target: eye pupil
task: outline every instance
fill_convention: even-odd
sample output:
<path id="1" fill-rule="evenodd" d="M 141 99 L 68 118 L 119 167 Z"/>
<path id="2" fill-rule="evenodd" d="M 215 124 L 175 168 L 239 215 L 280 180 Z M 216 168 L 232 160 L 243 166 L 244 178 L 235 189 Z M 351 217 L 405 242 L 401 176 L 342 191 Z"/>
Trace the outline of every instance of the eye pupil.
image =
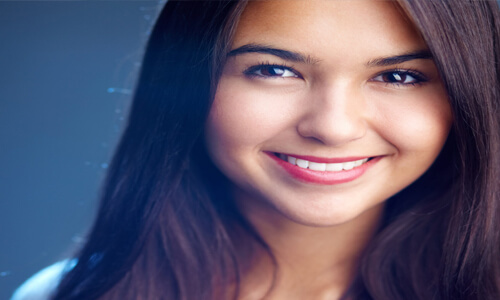
<path id="1" fill-rule="evenodd" d="M 395 80 L 399 81 L 405 81 L 403 80 L 402 80 L 402 76 L 401 75 L 397 73 L 393 73 L 393 76 Z"/>
<path id="2" fill-rule="evenodd" d="M 291 78 L 293 77 L 298 78 L 301 76 L 295 70 L 290 67 L 278 65 L 270 65 L 258 64 L 244 71 L 244 74 L 249 77 L 252 78 L 255 76 L 259 78 L 265 79 L 280 78 Z"/>
<path id="3" fill-rule="evenodd" d="M 379 82 L 395 86 L 414 86 L 418 84 L 424 83 L 428 81 L 428 79 L 417 71 L 405 70 L 391 70 L 393 71 L 388 71 L 378 75 L 370 80 L 375 82 Z"/>
<path id="4" fill-rule="evenodd" d="M 283 68 L 268 66 L 270 67 L 263 68 L 262 73 L 263 75 L 270 76 L 274 76 L 283 75 L 285 71 Z"/>
<path id="5" fill-rule="evenodd" d="M 385 78 L 383 79 L 387 82 L 397 82 L 402 83 L 400 82 L 405 82 L 406 80 L 407 75 L 396 72 L 391 72 L 393 73 L 389 73 L 384 76 Z"/>

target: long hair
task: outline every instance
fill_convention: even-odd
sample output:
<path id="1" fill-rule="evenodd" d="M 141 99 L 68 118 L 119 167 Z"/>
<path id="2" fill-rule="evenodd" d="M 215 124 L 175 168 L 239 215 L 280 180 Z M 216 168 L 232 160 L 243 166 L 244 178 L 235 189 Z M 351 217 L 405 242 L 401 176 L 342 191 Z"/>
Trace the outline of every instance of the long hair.
<path id="1" fill-rule="evenodd" d="M 127 125 L 112 161 L 103 187 L 99 211 L 86 243 L 77 255 L 78 263 L 62 280 L 53 299 L 225 299 L 229 287 L 237 297 L 241 263 L 235 250 L 234 224 L 245 230 L 248 237 L 272 254 L 262 239 L 241 216 L 226 193 L 226 181 L 206 156 L 203 140 L 204 126 L 233 34 L 246 1 L 168 1 L 161 13 L 149 40 Z M 402 9 L 420 31 L 432 53 L 448 94 L 454 117 L 454 124 L 445 147 L 432 167 L 416 182 L 387 201 L 383 224 L 360 258 L 357 278 L 346 293 L 347 298 L 366 299 L 499 299 L 500 239 L 496 226 L 499 222 L 499 136 L 498 105 L 500 94 L 500 18 L 496 1 L 406 1 L 399 1 Z"/>
<path id="2" fill-rule="evenodd" d="M 391 216 L 392 222 L 386 225 L 367 250 L 361 264 L 361 279 L 373 299 L 500 299 L 500 260 L 498 227 L 500 223 L 499 196 L 500 148 L 499 144 L 500 58 L 500 17 L 496 1 L 409 1 L 399 1 L 402 7 L 422 34 L 432 54 L 447 91 L 454 118 L 454 124 L 448 141 L 433 167 L 416 182 L 387 203 L 387 213 L 401 212 L 401 203 L 416 202 L 414 206 L 395 217 Z M 377 276 L 391 280 L 379 280 Z"/>

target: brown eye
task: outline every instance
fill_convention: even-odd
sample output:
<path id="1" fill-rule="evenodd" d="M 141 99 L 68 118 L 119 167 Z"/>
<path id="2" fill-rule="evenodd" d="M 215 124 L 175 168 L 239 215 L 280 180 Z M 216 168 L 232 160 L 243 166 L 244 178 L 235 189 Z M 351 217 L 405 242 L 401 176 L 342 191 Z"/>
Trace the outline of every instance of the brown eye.
<path id="1" fill-rule="evenodd" d="M 259 65 L 250 68 L 244 72 L 246 75 L 253 76 L 268 78 L 275 78 L 279 77 L 283 78 L 292 77 L 299 77 L 299 75 L 292 69 L 288 67 L 276 65 Z"/>
<path id="2" fill-rule="evenodd" d="M 378 82 L 383 82 L 388 84 L 403 85 L 413 85 L 421 83 L 426 81 L 425 77 L 415 72 L 405 71 L 401 71 L 393 71 L 387 72 L 380 74 L 372 80 Z"/>
<path id="3" fill-rule="evenodd" d="M 384 81 L 389 82 L 408 83 L 406 82 L 407 80 L 411 82 L 414 80 L 411 77 L 406 74 L 394 73 L 387 73 L 389 74 L 384 74 L 383 77 Z"/>

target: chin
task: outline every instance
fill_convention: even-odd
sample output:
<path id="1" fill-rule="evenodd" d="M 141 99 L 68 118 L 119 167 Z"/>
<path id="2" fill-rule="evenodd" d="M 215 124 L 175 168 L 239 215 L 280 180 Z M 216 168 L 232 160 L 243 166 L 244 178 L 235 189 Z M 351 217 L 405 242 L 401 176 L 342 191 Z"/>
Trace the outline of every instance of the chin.
<path id="1" fill-rule="evenodd" d="M 353 224 L 354 225 L 360 222 L 364 222 L 366 220 L 380 219 L 383 211 L 383 203 L 382 203 L 363 210 L 358 210 L 346 207 L 340 208 L 312 208 L 310 207 L 306 209 L 298 210 L 281 210 L 280 213 L 292 222 L 305 226 L 312 227 L 329 227 Z"/>

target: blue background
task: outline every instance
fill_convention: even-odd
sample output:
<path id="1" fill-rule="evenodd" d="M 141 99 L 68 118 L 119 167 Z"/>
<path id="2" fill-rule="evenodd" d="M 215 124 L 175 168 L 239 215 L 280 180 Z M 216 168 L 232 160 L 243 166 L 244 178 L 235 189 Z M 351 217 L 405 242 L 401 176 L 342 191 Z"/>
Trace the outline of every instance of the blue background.
<path id="1" fill-rule="evenodd" d="M 15 288 L 31 275 L 42 268 L 68 256 L 81 241 L 94 215 L 99 188 L 116 142 L 122 129 L 144 46 L 150 29 L 161 3 L 157 1 L 0 1 L 0 299 L 8 299 Z"/>

